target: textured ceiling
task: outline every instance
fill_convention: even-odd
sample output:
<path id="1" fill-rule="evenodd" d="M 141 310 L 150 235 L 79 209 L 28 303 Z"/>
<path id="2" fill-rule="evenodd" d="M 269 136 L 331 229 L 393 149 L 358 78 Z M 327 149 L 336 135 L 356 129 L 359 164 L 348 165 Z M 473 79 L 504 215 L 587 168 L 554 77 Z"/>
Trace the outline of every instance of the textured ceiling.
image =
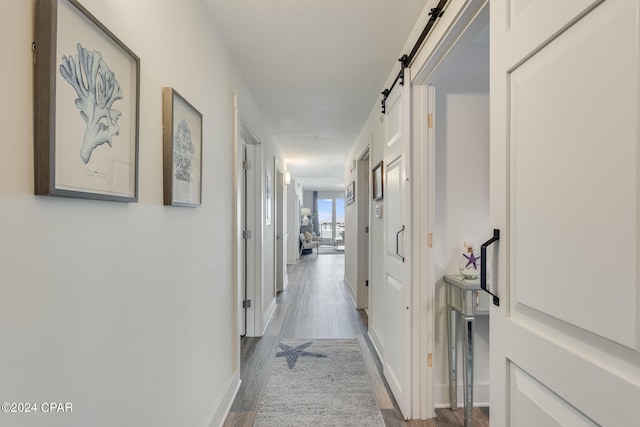
<path id="1" fill-rule="evenodd" d="M 378 97 L 388 76 L 401 54 L 401 50 L 428 0 L 204 0 L 210 9 L 215 27 L 225 41 L 262 113 L 269 131 L 281 150 L 292 176 L 300 181 L 306 190 L 344 190 L 344 166 L 347 156 Z"/>

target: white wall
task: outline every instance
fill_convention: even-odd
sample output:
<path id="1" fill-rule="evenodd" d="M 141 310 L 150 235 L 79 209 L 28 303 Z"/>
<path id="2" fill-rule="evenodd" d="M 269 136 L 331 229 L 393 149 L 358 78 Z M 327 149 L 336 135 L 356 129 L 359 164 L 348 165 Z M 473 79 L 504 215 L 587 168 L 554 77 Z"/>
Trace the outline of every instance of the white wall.
<path id="1" fill-rule="evenodd" d="M 239 379 L 237 297 L 232 278 L 232 204 L 233 96 L 236 92 L 254 129 L 265 145 L 271 145 L 258 110 L 215 30 L 201 1 L 141 0 L 82 0 L 83 4 L 141 58 L 139 202 L 130 204 L 33 196 L 33 61 L 31 47 L 34 32 L 35 0 L 4 0 L 0 17 L 0 48 L 4 93 L 0 100 L 0 122 L 3 132 L 0 156 L 0 331 L 2 338 L 0 390 L 4 402 L 72 402 L 72 414 L 0 414 L 0 425 L 25 426 L 218 426 L 222 420 Z M 173 86 L 203 114 L 203 204 L 201 208 L 163 207 L 162 188 L 162 86 Z"/>
<path id="2" fill-rule="evenodd" d="M 436 405 L 443 406 L 448 403 L 448 376 L 446 322 L 446 303 L 445 286 L 442 276 L 449 274 L 459 274 L 458 261 L 464 250 L 464 241 L 473 242 L 478 254 L 481 244 L 486 240 L 489 225 L 489 93 L 448 93 L 448 87 L 436 86 L 436 105 L 435 124 L 436 142 L 435 157 L 436 182 L 434 246 L 436 287 L 436 339 L 434 379 Z M 477 318 L 475 336 L 475 402 L 488 405 L 489 363 L 489 327 L 488 316 Z M 462 384 L 459 388 L 459 401 L 462 401 Z M 461 341 L 458 348 L 463 349 Z M 462 372 L 461 363 L 458 372 Z"/>

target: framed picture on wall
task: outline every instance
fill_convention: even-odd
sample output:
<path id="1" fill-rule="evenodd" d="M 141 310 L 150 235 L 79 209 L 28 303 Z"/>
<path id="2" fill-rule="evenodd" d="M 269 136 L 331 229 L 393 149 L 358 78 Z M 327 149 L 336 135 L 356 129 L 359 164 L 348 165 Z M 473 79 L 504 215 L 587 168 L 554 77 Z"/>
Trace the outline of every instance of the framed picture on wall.
<path id="1" fill-rule="evenodd" d="M 163 170 L 164 204 L 175 206 L 189 206 L 194 207 L 201 206 L 202 190 L 202 114 L 175 90 L 166 86 L 163 90 Z"/>
<path id="2" fill-rule="evenodd" d="M 271 172 L 269 168 L 266 168 L 265 187 L 265 225 L 271 225 L 272 221 L 271 215 L 272 205 L 272 189 Z"/>
<path id="3" fill-rule="evenodd" d="M 355 202 L 355 182 L 350 183 L 345 190 L 345 205 L 348 206 Z"/>
<path id="4" fill-rule="evenodd" d="M 36 3 L 36 33 L 33 47 L 35 64 L 34 88 L 36 99 L 34 103 L 34 162 L 35 194 L 128 202 L 136 202 L 138 198 L 138 148 L 140 60 L 130 49 L 75 0 L 43 0 Z"/>
<path id="5" fill-rule="evenodd" d="M 383 162 L 381 161 L 372 169 L 372 196 L 373 200 L 383 200 L 383 188 L 384 190 L 383 181 Z"/>

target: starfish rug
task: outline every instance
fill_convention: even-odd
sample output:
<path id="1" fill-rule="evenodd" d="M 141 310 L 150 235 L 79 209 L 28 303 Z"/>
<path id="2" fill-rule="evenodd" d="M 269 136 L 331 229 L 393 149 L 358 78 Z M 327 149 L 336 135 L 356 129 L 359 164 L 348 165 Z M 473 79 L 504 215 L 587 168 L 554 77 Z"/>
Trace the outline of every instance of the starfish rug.
<path id="1" fill-rule="evenodd" d="M 318 339 L 316 340 L 284 340 L 280 342 L 266 387 L 260 402 L 254 426 L 258 427 L 293 426 L 331 426 L 384 427 L 384 422 L 375 397 L 371 381 L 357 340 L 336 340 Z"/>

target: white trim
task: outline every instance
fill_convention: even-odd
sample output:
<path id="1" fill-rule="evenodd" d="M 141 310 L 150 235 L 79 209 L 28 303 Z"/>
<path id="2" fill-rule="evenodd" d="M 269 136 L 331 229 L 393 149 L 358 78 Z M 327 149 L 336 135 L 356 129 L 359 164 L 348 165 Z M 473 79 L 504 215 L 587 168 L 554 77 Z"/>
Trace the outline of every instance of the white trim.
<path id="1" fill-rule="evenodd" d="M 236 287 L 236 297 L 238 314 L 237 318 L 238 324 L 236 328 L 239 338 L 243 315 L 242 302 L 243 293 L 241 287 L 245 285 L 240 283 L 243 253 L 241 255 L 242 241 L 240 198 L 243 193 L 241 175 L 242 171 L 240 158 L 243 143 L 254 146 L 254 156 L 252 168 L 258 172 L 263 170 L 262 151 L 261 143 L 245 118 L 238 96 L 234 94 L 234 142 L 233 153 L 234 157 L 233 204 L 234 237 L 233 242 L 234 260 L 233 258 L 234 280 Z M 248 289 L 246 298 L 252 300 L 252 307 L 248 310 L 245 336 L 256 336 L 257 331 L 262 331 L 262 305 L 263 267 L 262 246 L 264 229 L 262 220 L 264 216 L 263 197 L 263 178 L 262 173 L 254 173 L 253 192 L 253 204 L 259 208 L 250 211 L 258 213 L 247 226 L 252 232 L 253 236 L 249 250 L 253 247 L 253 251 L 255 262 L 250 264 L 247 269 L 247 276 L 253 276 L 253 289 Z"/>
<path id="2" fill-rule="evenodd" d="M 356 199 L 356 249 L 357 253 L 356 280 L 356 291 L 355 300 L 356 308 L 365 310 L 368 306 L 368 294 L 367 281 L 370 275 L 370 251 L 368 246 L 370 241 L 369 234 L 364 228 L 370 226 L 370 207 L 371 199 L 370 188 L 371 180 L 370 173 L 371 169 L 370 156 L 370 146 L 367 145 L 356 161 L 356 194 L 360 194 Z"/>
<path id="3" fill-rule="evenodd" d="M 370 328 L 367 334 L 369 337 L 372 345 L 381 363 L 382 367 L 384 367 L 385 363 L 385 358 L 384 360 L 383 354 L 380 350 L 381 345 L 380 342 L 378 335 L 375 331 Z"/>
<path id="4" fill-rule="evenodd" d="M 274 178 L 273 182 L 274 204 L 274 219 L 273 223 L 274 227 L 274 295 L 284 290 L 287 275 L 286 266 L 286 218 L 286 198 L 287 188 L 284 182 L 284 176 L 285 172 L 277 157 L 278 156 L 274 156 Z M 278 272 L 279 268 L 282 272 L 282 288 L 278 287 Z M 277 238 L 280 232 L 280 239 Z M 280 175 L 282 179 L 278 179 Z"/>
<path id="5" fill-rule="evenodd" d="M 347 286 L 348 292 L 349 290 L 349 295 L 353 303 L 355 308 L 357 308 L 356 297 L 356 295 L 352 286 L 346 275 L 344 275 L 344 281 Z"/>
<path id="6" fill-rule="evenodd" d="M 216 408 L 210 416 L 208 426 L 211 427 L 223 427 L 239 390 L 241 383 L 239 370 L 236 370 L 230 381 L 220 402 L 213 406 Z M 222 411 L 220 409 L 222 408 L 226 408 Z"/>
<path id="7" fill-rule="evenodd" d="M 277 308 L 276 300 L 274 299 L 269 307 L 267 311 L 267 315 L 265 319 L 264 323 L 259 336 L 263 336 L 275 313 Z"/>
<path id="8" fill-rule="evenodd" d="M 429 251 L 426 235 L 428 228 L 428 213 L 433 206 L 427 202 L 424 194 L 428 194 L 429 185 L 428 175 L 432 171 L 423 166 L 429 164 L 425 160 L 428 154 L 427 123 L 421 118 L 426 116 L 427 106 L 426 101 L 427 95 L 426 86 L 412 86 L 412 109 L 413 113 L 412 128 L 412 170 L 414 171 L 412 193 L 412 207 L 413 235 L 422 237 L 413 240 L 413 249 L 414 259 L 412 275 L 413 279 L 413 300 L 419 302 L 414 311 L 412 340 L 414 344 L 413 369 L 413 419 L 427 419 L 435 416 L 433 401 L 433 368 L 428 367 L 429 354 L 435 354 L 435 307 L 432 296 L 436 292 L 431 290 L 430 282 L 423 279 L 429 273 L 428 262 Z"/>
<path id="9" fill-rule="evenodd" d="M 241 183 L 240 175 L 241 171 L 240 164 L 240 146 L 241 148 L 239 126 L 238 97 L 236 93 L 233 96 L 233 145 L 232 149 L 233 163 L 233 179 L 232 186 L 233 201 L 232 212 L 233 230 L 232 249 L 233 253 L 232 258 L 232 279 L 235 284 L 236 316 L 236 334 L 238 338 L 242 335 L 242 307 L 243 283 L 240 283 L 242 275 L 241 272 L 241 261 L 242 257 L 241 250 L 242 245 L 240 244 L 242 236 L 241 204 L 242 191 L 240 187 Z M 240 362 L 239 351 L 237 361 L 239 366 Z M 238 339 L 238 348 L 240 345 L 239 338 Z"/>
<path id="10" fill-rule="evenodd" d="M 490 383 L 484 383 L 480 384 L 474 383 L 474 407 L 488 407 L 490 400 Z M 434 386 L 435 408 L 450 408 L 449 399 L 449 384 L 436 384 Z M 457 387 L 457 400 L 460 408 L 462 407 L 463 397 L 463 385 L 459 383 Z"/>
<path id="11" fill-rule="evenodd" d="M 352 301 L 354 308 L 358 308 L 357 298 L 358 298 L 353 287 L 346 274 L 344 276 L 344 282 L 346 286 L 347 284 L 347 290 L 349 291 L 349 295 L 351 298 L 351 303 Z"/>

